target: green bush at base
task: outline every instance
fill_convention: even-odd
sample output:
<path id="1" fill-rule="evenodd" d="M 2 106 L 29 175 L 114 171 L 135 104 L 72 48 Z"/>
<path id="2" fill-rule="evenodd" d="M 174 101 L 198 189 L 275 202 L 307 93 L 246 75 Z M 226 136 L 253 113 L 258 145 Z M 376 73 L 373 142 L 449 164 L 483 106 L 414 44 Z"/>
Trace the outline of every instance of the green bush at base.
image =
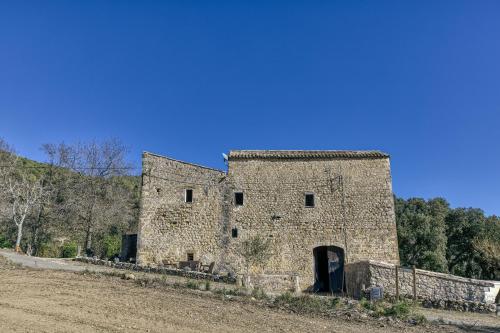
<path id="1" fill-rule="evenodd" d="M 121 248 L 121 237 L 118 235 L 108 235 L 104 237 L 104 250 L 106 258 L 109 259 L 116 255 L 119 255 Z"/>
<path id="2" fill-rule="evenodd" d="M 3 235 L 0 235 L 0 248 L 9 248 L 13 247 L 13 243 Z"/>
<path id="3" fill-rule="evenodd" d="M 77 246 L 76 242 L 67 242 L 62 246 L 61 253 L 61 257 L 64 258 L 72 258 L 76 257 L 77 253 L 77 249 L 78 245 Z"/>

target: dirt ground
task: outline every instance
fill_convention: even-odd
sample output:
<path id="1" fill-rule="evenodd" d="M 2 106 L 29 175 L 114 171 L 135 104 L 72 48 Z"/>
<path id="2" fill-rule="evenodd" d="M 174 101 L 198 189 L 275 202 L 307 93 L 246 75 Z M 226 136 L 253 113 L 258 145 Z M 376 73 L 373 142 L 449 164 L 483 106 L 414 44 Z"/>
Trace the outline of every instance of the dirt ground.
<path id="1" fill-rule="evenodd" d="M 403 325 L 395 326 L 372 319 L 360 320 L 348 320 L 344 318 L 331 319 L 293 314 L 249 303 L 222 299 L 207 295 L 200 291 L 164 287 L 159 289 L 141 287 L 132 281 L 123 280 L 117 277 L 100 276 L 63 271 L 44 270 L 28 268 L 16 268 L 6 263 L 5 259 L 0 256 L 0 332 L 309 332 L 367 332 L 465 332 L 453 326 L 411 326 Z"/>

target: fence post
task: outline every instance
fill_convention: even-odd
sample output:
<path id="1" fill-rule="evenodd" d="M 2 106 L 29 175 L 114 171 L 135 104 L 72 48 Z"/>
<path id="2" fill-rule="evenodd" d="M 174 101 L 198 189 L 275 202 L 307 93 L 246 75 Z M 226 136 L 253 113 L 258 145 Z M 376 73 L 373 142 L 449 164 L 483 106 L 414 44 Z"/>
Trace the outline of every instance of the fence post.
<path id="1" fill-rule="evenodd" d="M 399 278 L 398 265 L 395 265 L 395 274 L 396 290 L 396 301 L 399 301 Z"/>
<path id="2" fill-rule="evenodd" d="M 417 295 L 416 282 L 416 269 L 415 265 L 412 266 L 413 280 L 413 298 L 416 302 L 417 299 Z"/>

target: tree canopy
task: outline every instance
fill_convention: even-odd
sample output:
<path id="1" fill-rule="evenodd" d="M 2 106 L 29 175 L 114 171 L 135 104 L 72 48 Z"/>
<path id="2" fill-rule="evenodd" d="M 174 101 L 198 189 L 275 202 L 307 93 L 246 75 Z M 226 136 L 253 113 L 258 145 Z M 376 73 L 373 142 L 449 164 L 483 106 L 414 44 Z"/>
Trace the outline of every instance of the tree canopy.
<path id="1" fill-rule="evenodd" d="M 414 265 L 419 268 L 441 272 L 447 272 L 464 277 L 500 280 L 500 218 L 496 216 L 486 216 L 481 209 L 473 208 L 450 208 L 448 202 L 442 198 L 426 200 L 419 198 L 413 198 L 406 200 L 399 198 L 395 198 L 395 207 L 401 265 Z"/>

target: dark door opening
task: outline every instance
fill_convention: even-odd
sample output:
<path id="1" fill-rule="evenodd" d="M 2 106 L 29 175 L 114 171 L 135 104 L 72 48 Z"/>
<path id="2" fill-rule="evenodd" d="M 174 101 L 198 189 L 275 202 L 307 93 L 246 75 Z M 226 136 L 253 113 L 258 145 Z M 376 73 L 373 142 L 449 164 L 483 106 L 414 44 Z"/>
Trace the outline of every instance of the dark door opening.
<path id="1" fill-rule="evenodd" d="M 340 292 L 343 290 L 344 280 L 344 252 L 342 248 L 334 246 L 321 246 L 313 249 L 314 260 L 315 264 L 315 273 L 314 292 Z"/>
<path id="2" fill-rule="evenodd" d="M 126 234 L 122 235 L 122 244 L 120 258 L 121 261 L 135 261 L 137 250 L 137 234 Z"/>

